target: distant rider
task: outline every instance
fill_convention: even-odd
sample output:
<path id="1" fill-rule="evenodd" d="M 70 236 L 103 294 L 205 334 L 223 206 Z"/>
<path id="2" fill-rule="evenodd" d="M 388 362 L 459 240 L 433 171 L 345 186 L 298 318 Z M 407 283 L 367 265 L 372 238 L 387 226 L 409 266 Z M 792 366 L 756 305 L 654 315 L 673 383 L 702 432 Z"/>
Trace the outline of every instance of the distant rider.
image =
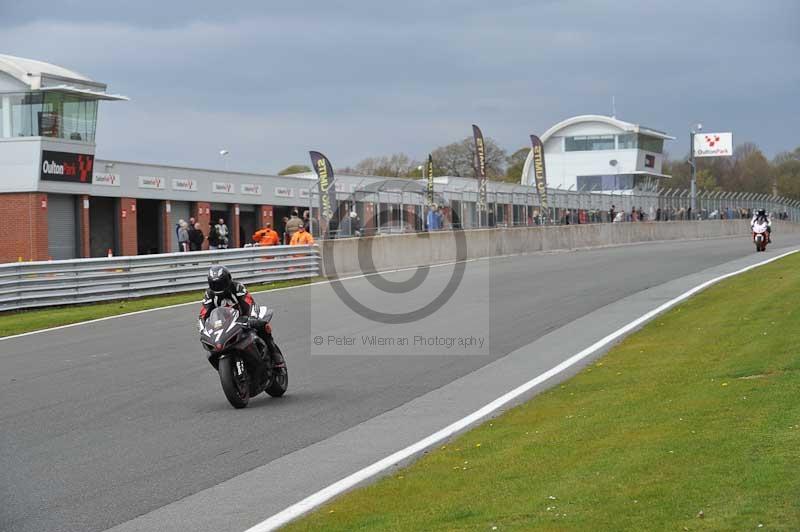
<path id="1" fill-rule="evenodd" d="M 767 224 L 767 229 L 768 243 L 771 243 L 771 220 L 764 209 L 759 209 L 753 217 L 751 221 L 751 229 L 755 230 L 754 229 L 756 223 L 762 224 L 765 223 Z"/>
<path id="2" fill-rule="evenodd" d="M 201 326 L 213 309 L 219 307 L 230 307 L 239 311 L 240 316 L 247 317 L 247 326 L 253 329 L 266 344 L 268 353 L 275 367 L 283 367 L 285 363 L 280 351 L 275 348 L 269 323 L 258 316 L 258 306 L 242 283 L 234 282 L 228 269 L 220 265 L 214 265 L 209 268 L 207 279 L 209 287 L 205 292 L 199 316 Z"/>

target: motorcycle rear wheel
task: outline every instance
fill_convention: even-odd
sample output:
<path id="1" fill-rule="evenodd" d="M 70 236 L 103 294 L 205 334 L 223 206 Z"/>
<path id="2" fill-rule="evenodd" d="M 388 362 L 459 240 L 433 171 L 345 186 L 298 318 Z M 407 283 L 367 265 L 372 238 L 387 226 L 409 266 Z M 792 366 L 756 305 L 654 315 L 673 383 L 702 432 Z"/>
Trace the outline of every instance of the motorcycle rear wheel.
<path id="1" fill-rule="evenodd" d="M 242 361 L 243 372 L 237 375 L 236 368 L 240 359 L 237 357 L 225 357 L 220 360 L 219 365 L 219 372 L 221 384 L 225 395 L 229 402 L 233 407 L 238 409 L 245 408 L 248 404 L 250 396 L 249 389 L 250 385 L 246 367 Z"/>

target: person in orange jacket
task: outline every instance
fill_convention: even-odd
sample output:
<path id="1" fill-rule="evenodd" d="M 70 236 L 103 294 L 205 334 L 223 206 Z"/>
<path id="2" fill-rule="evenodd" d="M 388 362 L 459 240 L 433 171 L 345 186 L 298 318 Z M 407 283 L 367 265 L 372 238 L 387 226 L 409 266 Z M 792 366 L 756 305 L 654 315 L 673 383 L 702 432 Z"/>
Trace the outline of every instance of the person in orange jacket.
<path id="1" fill-rule="evenodd" d="M 314 240 L 312 235 L 301 225 L 294 234 L 291 239 L 290 245 L 309 245 L 314 244 Z"/>
<path id="2" fill-rule="evenodd" d="M 278 245 L 280 242 L 280 240 L 277 232 L 271 228 L 271 224 L 267 223 L 265 228 L 255 232 L 252 237 L 254 242 L 256 242 L 261 246 L 269 246 Z"/>

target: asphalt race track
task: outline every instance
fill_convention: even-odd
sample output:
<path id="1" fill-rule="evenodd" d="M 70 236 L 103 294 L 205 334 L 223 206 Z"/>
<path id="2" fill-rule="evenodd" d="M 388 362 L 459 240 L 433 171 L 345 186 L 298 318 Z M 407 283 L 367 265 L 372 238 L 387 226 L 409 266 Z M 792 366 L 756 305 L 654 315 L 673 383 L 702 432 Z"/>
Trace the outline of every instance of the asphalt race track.
<path id="1" fill-rule="evenodd" d="M 488 291 L 491 356 L 312 356 L 311 336 L 341 334 L 349 325 L 336 311 L 343 306 L 328 286 L 299 288 L 258 295 L 256 300 L 276 308 L 275 336 L 287 357 L 290 373 L 289 393 L 283 399 L 254 398 L 246 410 L 234 411 L 224 399 L 217 376 L 198 347 L 195 306 L 183 306 L 0 341 L 0 531 L 101 531 L 120 525 L 332 437 L 457 380 L 575 320 L 626 297 L 691 274 L 756 254 L 746 238 L 645 244 L 565 253 L 542 253 L 469 263 L 459 294 L 478 282 Z M 456 305 L 426 318 L 426 326 L 453 327 L 467 334 L 474 329 L 475 307 Z M 231 520 L 230 530 L 243 530 L 279 509 L 266 506 L 242 510 L 247 514 Z M 355 295 L 370 298 L 366 278 L 343 282 Z M 261 485 L 264 500 L 283 489 L 281 478 Z M 431 269 L 428 282 L 446 283 L 450 267 Z M 785 237 L 780 246 L 800 246 L 800 237 Z M 318 487 L 307 486 L 308 493 L 290 493 L 287 500 L 296 501 Z M 163 523 L 163 530 L 180 529 L 179 523 Z M 314 463 L 306 463 L 305 474 L 313 474 Z M 402 280 L 409 276 L 402 272 L 390 275 Z M 220 513 L 235 513 L 235 508 L 222 508 Z M 420 297 L 416 292 L 394 298 Z M 336 479 L 315 479 L 324 485 Z M 388 330 L 386 325 L 375 325 L 375 330 Z"/>

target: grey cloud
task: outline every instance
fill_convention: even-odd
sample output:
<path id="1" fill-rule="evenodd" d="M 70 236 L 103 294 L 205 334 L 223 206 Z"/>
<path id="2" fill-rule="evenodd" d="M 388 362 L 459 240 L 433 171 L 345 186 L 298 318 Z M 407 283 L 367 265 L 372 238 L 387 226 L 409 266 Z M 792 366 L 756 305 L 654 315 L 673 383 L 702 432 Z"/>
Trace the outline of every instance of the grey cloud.
<path id="1" fill-rule="evenodd" d="M 0 33 L 0 51 L 60 63 L 110 84 L 111 89 L 131 96 L 132 102 L 102 105 L 98 152 L 107 157 L 198 165 L 219 164 L 213 153 L 223 143 L 232 150 L 231 168 L 274 171 L 293 162 L 304 162 L 308 148 L 323 149 L 337 165 L 352 164 L 364 156 L 403 150 L 419 158 L 434 147 L 467 136 L 473 121 L 510 151 L 525 145 L 528 133 L 539 132 L 573 113 L 610 113 L 610 98 L 616 96 L 619 117 L 670 131 L 681 139 L 669 148 L 675 154 L 686 149 L 685 133 L 690 124 L 701 119 L 708 127 L 734 130 L 736 141 L 755 140 L 771 154 L 800 144 L 789 117 L 800 114 L 797 98 L 800 76 L 793 66 L 800 55 L 800 4 L 792 1 L 770 1 L 770 9 L 749 1 L 726 1 L 723 6 L 681 2 L 402 2 L 239 2 L 224 4 L 202 0 L 198 2 L 139 2 L 124 7 L 106 2 L 39 2 L 37 10 L 23 9 L 21 2 L 4 9 L 4 31 Z"/>

